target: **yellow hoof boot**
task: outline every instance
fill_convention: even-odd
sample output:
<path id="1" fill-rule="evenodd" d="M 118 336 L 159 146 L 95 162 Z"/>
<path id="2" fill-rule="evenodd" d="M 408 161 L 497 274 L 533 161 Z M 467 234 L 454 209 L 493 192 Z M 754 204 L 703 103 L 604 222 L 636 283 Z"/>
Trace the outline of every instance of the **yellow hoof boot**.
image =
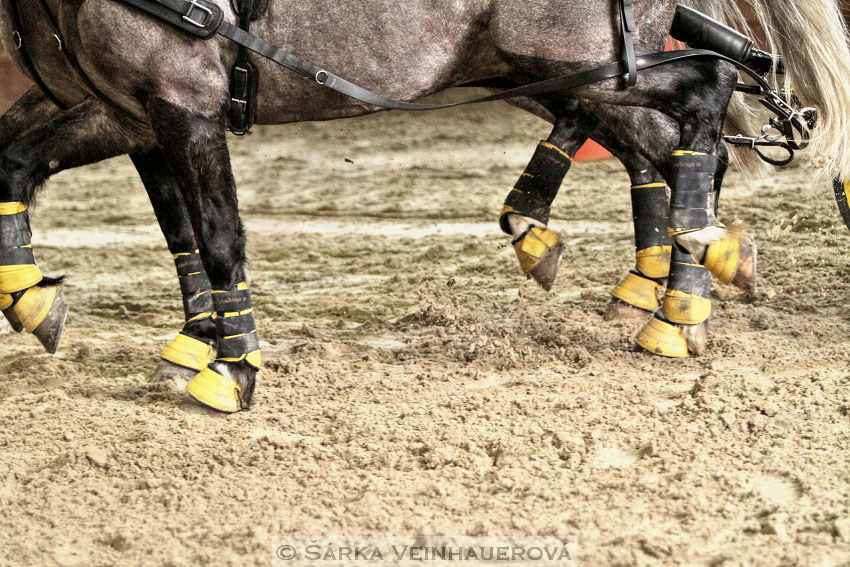
<path id="1" fill-rule="evenodd" d="M 731 283 L 737 287 L 752 294 L 756 294 L 757 284 L 757 248 L 752 238 L 742 233 L 729 230 L 729 235 L 716 241 L 707 247 L 703 264 L 712 274 L 722 282 L 727 284 Z"/>
<path id="2" fill-rule="evenodd" d="M 542 286 L 546 291 L 550 290 L 555 280 L 560 263 L 563 256 L 564 246 L 558 233 L 547 228 L 533 227 L 514 243 L 514 249 L 519 260 L 523 272 Z"/>
<path id="3" fill-rule="evenodd" d="M 629 272 L 616 288 L 612 291 L 612 295 L 617 299 L 631 306 L 645 311 L 654 312 L 660 305 L 658 297 L 663 288 L 660 283 L 652 279 L 647 278 L 633 272 Z"/>
<path id="4" fill-rule="evenodd" d="M 672 246 L 656 246 L 636 251 L 636 266 L 639 271 L 646 276 L 655 279 L 663 279 L 668 277 L 670 270 L 672 250 Z"/>
<path id="5" fill-rule="evenodd" d="M 225 413 L 235 413 L 248 407 L 243 401 L 241 385 L 234 379 L 224 376 L 208 366 L 202 370 L 187 386 L 186 391 L 200 404 Z"/>
<path id="6" fill-rule="evenodd" d="M 682 331 L 675 325 L 657 318 L 653 317 L 640 332 L 637 337 L 637 344 L 649 352 L 661 356 L 675 358 L 689 357 L 688 343 Z"/>
<path id="7" fill-rule="evenodd" d="M 163 351 L 159 357 L 164 360 L 180 366 L 200 372 L 207 367 L 209 363 L 213 361 L 215 356 L 215 352 L 212 346 L 202 341 L 184 334 L 180 333 L 175 338 Z"/>
<path id="8" fill-rule="evenodd" d="M 55 354 L 58 348 L 68 312 L 68 306 L 62 298 L 62 285 L 46 286 L 48 287 L 36 286 L 28 289 L 15 304 L 13 308 L 14 315 L 21 327 L 35 335 L 50 354 Z"/>

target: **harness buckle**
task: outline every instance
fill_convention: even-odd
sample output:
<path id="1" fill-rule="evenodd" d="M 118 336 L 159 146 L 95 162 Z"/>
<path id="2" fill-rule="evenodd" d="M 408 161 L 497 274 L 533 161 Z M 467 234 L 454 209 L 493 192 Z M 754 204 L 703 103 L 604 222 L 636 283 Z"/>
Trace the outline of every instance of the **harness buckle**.
<path id="1" fill-rule="evenodd" d="M 202 29 L 206 28 L 206 20 L 213 17 L 213 11 L 207 7 L 201 4 L 196 0 L 189 0 L 189 5 L 186 12 L 183 16 L 183 20 L 192 25 Z M 204 13 L 203 21 L 199 21 L 194 18 L 194 14 L 196 10 Z"/>

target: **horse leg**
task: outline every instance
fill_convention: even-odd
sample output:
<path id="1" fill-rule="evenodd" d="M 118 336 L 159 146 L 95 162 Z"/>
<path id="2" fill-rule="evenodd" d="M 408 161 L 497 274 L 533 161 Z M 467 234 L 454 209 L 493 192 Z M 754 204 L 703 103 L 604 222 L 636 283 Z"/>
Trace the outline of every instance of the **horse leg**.
<path id="1" fill-rule="evenodd" d="M 223 412 L 232 413 L 250 407 L 257 373 L 260 366 L 260 353 L 249 289 L 245 281 L 245 234 L 239 215 L 235 183 L 231 168 L 223 115 L 203 116 L 154 96 L 148 104 L 148 113 L 158 142 L 179 186 L 191 220 L 201 259 L 211 284 L 217 343 L 217 358 L 189 382 L 187 392 L 201 404 Z"/>
<path id="2" fill-rule="evenodd" d="M 212 288 L 201 261 L 188 211 L 181 195 L 179 186 L 161 149 L 157 146 L 149 151 L 130 155 L 147 191 L 159 223 L 175 262 L 182 294 L 185 320 L 182 330 L 160 354 L 161 362 L 153 377 L 154 382 L 173 381 L 180 389 L 184 389 L 187 382 L 205 368 L 214 359 L 215 327 L 213 320 Z"/>
<path id="3" fill-rule="evenodd" d="M 665 286 L 670 269 L 672 242 L 667 231 L 669 202 L 667 192 L 667 185 L 660 173 L 636 151 L 623 143 L 606 128 L 600 127 L 593 138 L 607 149 L 624 164 L 630 177 L 632 206 L 635 238 L 635 266 L 612 291 L 613 298 L 605 319 L 631 319 L 646 316 L 647 312 L 652 313 L 660 306 L 659 298 Z"/>
<path id="4" fill-rule="evenodd" d="M 555 103 L 548 101 L 538 101 L 547 109 L 553 112 L 556 117 L 554 128 L 547 140 L 540 142 L 531 160 L 507 197 L 500 218 L 500 226 L 512 239 L 512 244 L 519 260 L 523 273 L 537 281 L 547 292 L 552 288 L 565 247 L 559 235 L 548 227 L 550 208 L 572 163 L 572 157 L 587 139 L 588 132 L 592 131 L 599 122 L 596 118 L 580 109 L 576 100 L 568 100 Z"/>
<path id="5" fill-rule="evenodd" d="M 632 103 L 648 109 L 636 112 L 625 107 L 609 108 L 605 104 L 595 105 L 594 110 L 629 145 L 638 148 L 666 178 L 671 188 L 669 231 L 674 241 L 671 271 L 662 305 L 638 336 L 638 344 L 649 351 L 666 356 L 688 356 L 689 352 L 700 354 L 705 348 L 711 306 L 709 296 L 710 270 L 725 280 L 730 272 L 734 275 L 739 262 L 729 250 L 733 250 L 736 241 L 717 219 L 715 204 L 715 176 L 721 169 L 718 158 L 723 157 L 720 139 L 725 112 L 736 78 L 735 71 L 718 61 L 699 61 L 686 68 L 671 67 L 654 73 L 645 73 L 641 84 L 628 94 Z M 662 111 L 679 125 L 679 137 L 649 137 L 645 128 L 646 112 Z M 655 90 L 653 98 L 645 95 Z"/>
<path id="6" fill-rule="evenodd" d="M 49 353 L 55 353 L 63 330 L 68 308 L 62 297 L 63 279 L 45 278 L 36 263 L 32 246 L 28 210 L 35 200 L 36 190 L 52 175 L 60 171 L 88 164 L 131 151 L 135 145 L 132 127 L 124 127 L 95 101 L 87 100 L 69 109 L 59 112 L 29 128 L 7 144 L 0 154 L 0 293 L 4 299 L 0 309 L 9 310 L 25 329 L 36 336 Z"/>
<path id="7" fill-rule="evenodd" d="M 28 91 L 6 112 L 0 118 L 0 154 L 4 151 L 7 145 L 24 131 L 38 122 L 46 119 L 60 110 L 52 104 L 35 86 Z M 11 307 L 13 300 L 9 295 L 0 293 L 0 307 L 5 305 L 9 306 L 2 311 L 9 324 L 10 328 L 16 332 L 22 332 L 25 328 Z"/>

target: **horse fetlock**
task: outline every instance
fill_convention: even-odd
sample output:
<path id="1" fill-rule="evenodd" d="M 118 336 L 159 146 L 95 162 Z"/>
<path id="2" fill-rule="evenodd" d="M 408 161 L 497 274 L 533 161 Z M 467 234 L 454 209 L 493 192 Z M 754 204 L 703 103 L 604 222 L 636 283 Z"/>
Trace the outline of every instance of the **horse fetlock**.
<path id="1" fill-rule="evenodd" d="M 727 231 L 725 227 L 718 225 L 697 229 L 692 229 L 674 233 L 674 239 L 675 243 L 682 247 L 695 258 L 703 258 L 711 244 L 723 239 L 726 235 Z"/>
<path id="2" fill-rule="evenodd" d="M 513 246 L 522 270 L 528 277 L 533 279 L 547 291 L 550 290 L 556 278 L 558 269 L 564 253 L 564 245 L 558 233 L 548 228 L 533 226 L 513 242 Z"/>

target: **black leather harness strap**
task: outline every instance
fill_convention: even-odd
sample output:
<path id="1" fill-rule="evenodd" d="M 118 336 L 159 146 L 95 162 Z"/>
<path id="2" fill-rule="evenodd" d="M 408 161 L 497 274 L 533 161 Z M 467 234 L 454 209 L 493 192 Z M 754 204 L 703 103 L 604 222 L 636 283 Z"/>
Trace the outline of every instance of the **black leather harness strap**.
<path id="1" fill-rule="evenodd" d="M 627 73 L 624 77 L 625 83 L 627 87 L 635 86 L 637 81 L 637 69 L 636 58 L 633 34 L 637 27 L 634 14 L 633 0 L 619 0 L 620 7 L 621 32 L 623 43 L 624 60 L 627 67 Z"/>
<path id="2" fill-rule="evenodd" d="M 29 76 L 40 90 L 54 105 L 63 110 L 68 108 L 46 85 L 36 67 L 26 47 L 26 42 L 23 24 L 17 0 L 12 0 L 11 5 L 12 22 L 15 29 L 14 34 L 17 45 L 15 46 L 20 55 Z"/>
<path id="3" fill-rule="evenodd" d="M 83 83 L 89 92 L 90 92 L 104 103 L 118 112 L 136 121 L 138 121 L 134 114 L 112 100 L 107 96 L 95 85 L 87 74 L 82 68 L 74 53 L 68 48 L 59 26 L 59 24 L 55 16 L 52 12 L 46 0 L 39 0 L 43 11 L 46 15 L 54 37 L 58 41 L 59 48 L 78 77 Z"/>
<path id="4" fill-rule="evenodd" d="M 239 44 L 236 60 L 231 70 L 230 85 L 230 93 L 231 99 L 228 120 L 230 129 L 234 134 L 241 135 L 247 134 L 253 125 L 255 119 L 258 89 L 259 74 L 257 68 L 250 60 L 250 52 L 247 47 Z M 260 0 L 233 0 L 233 4 L 236 9 L 240 28 L 250 34 L 250 22 L 257 17 L 261 7 Z"/>

